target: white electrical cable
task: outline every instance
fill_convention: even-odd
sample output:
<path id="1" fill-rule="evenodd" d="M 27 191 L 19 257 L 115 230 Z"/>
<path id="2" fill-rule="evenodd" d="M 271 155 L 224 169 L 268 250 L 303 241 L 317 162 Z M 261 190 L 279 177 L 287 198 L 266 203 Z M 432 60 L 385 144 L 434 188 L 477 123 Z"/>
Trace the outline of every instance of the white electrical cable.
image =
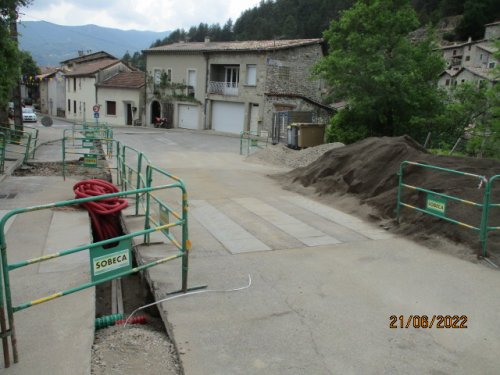
<path id="1" fill-rule="evenodd" d="M 208 289 L 195 291 L 182 294 L 180 294 L 165 298 L 161 300 L 142 306 L 133 311 L 127 318 L 123 326 L 125 328 L 132 317 L 135 313 L 139 311 L 158 304 L 164 302 L 179 298 L 197 294 L 208 293 L 226 293 L 239 291 L 250 288 L 252 281 L 250 273 L 248 276 L 248 284 L 242 287 L 232 289 L 228 290 L 212 290 Z"/>

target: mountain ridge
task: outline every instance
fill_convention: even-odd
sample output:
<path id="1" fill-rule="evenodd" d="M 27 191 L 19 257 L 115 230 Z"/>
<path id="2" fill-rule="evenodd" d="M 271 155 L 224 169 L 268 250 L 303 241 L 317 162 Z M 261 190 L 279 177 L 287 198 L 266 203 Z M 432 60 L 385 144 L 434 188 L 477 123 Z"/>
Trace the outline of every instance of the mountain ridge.
<path id="1" fill-rule="evenodd" d="M 149 47 L 152 43 L 169 35 L 169 31 L 162 32 L 131 30 L 123 30 L 98 26 L 92 24 L 77 26 L 65 26 L 43 21 L 23 21 L 18 24 L 20 49 L 30 52 L 33 58 L 39 66 L 58 66 L 60 62 L 78 56 L 78 51 L 95 52 L 103 50 L 120 59 L 128 50 L 130 54 Z"/>

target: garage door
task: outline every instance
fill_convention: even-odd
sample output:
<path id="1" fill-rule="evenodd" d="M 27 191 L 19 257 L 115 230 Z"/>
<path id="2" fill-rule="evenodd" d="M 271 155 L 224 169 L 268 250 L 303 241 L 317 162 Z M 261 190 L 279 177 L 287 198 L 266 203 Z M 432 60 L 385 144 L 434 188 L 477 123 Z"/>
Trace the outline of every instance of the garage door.
<path id="1" fill-rule="evenodd" d="M 219 131 L 233 133 L 239 133 L 243 131 L 244 125 L 244 103 L 214 102 L 213 102 L 212 111 L 212 129 Z"/>
<path id="2" fill-rule="evenodd" d="M 187 129 L 198 129 L 198 106 L 192 105 L 179 105 L 179 127 Z"/>

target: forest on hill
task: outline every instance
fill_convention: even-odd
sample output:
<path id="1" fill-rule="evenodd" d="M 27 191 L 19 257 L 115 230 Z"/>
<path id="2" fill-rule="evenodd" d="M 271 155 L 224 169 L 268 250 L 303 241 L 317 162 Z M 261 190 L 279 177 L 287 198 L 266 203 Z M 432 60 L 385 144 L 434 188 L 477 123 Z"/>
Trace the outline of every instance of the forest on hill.
<path id="1" fill-rule="evenodd" d="M 155 41 L 151 47 L 174 43 L 179 41 L 202 42 L 207 36 L 213 41 L 251 40 L 317 38 L 322 36 L 332 20 L 339 18 L 340 12 L 351 7 L 357 1 L 353 0 L 262 0 L 259 5 L 243 12 L 236 21 L 229 20 L 223 25 L 201 23 L 186 30 L 182 29 L 175 30 L 166 38 Z M 418 14 L 421 24 L 435 24 L 444 17 L 459 15 L 464 15 L 453 34 L 447 35 L 449 40 L 465 40 L 470 36 L 474 39 L 480 39 L 484 32 L 484 24 L 498 20 L 500 16 L 500 1 L 496 0 L 411 0 L 412 5 Z"/>

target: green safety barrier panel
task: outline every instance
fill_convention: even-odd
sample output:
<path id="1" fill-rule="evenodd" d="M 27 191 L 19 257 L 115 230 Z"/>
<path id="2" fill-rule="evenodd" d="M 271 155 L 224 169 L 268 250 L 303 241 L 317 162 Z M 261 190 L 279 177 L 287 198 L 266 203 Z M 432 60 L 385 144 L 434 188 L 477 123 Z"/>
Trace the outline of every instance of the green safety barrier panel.
<path id="1" fill-rule="evenodd" d="M 0 129 L 5 135 L 5 154 L 6 152 L 5 158 L 8 159 L 16 160 L 22 157 L 23 159 L 23 163 L 26 163 L 29 158 L 33 153 L 34 148 L 32 140 L 33 136 L 32 131 L 24 131 L 16 130 L 1 126 Z M 38 134 L 36 131 L 36 137 Z"/>
<path id="2" fill-rule="evenodd" d="M 123 191 L 131 188 L 139 189 L 146 186 L 147 186 L 146 175 L 146 167 L 152 163 L 147 156 L 134 148 L 124 145 L 118 153 L 118 164 L 122 168 L 118 168 L 117 175 L 118 173 L 117 180 Z M 135 215 L 139 214 L 139 204 L 144 201 L 139 194 L 136 195 L 135 208 Z"/>
<path id="3" fill-rule="evenodd" d="M 474 174 L 440 167 L 431 165 L 408 161 L 401 162 L 398 174 L 398 186 L 396 216 L 399 224 L 401 216 L 401 208 L 405 207 L 450 222 L 479 233 L 479 238 L 480 248 L 477 255 L 487 257 L 487 246 L 488 232 L 495 230 L 500 230 L 500 227 L 493 227 L 488 225 L 490 208 L 500 208 L 500 204 L 496 203 L 490 203 L 492 184 L 500 178 L 498 175 L 489 179 L 484 176 Z M 426 169 L 430 171 L 436 171 L 458 175 L 477 180 L 478 189 L 484 187 L 484 192 L 481 202 L 474 202 L 455 196 L 444 194 L 433 190 L 407 184 L 404 179 L 404 174 L 406 166 L 411 166 Z M 475 207 L 480 210 L 480 215 L 479 223 L 466 223 L 455 219 L 449 216 L 448 207 L 451 203 L 462 204 L 471 207 Z M 425 199 L 421 208 L 402 200 L 403 189 L 409 189 L 423 193 Z"/>
<path id="4" fill-rule="evenodd" d="M 72 128 L 63 130 L 62 147 L 62 174 L 64 179 L 66 175 L 67 165 L 67 155 L 79 155 L 83 162 L 83 166 L 92 168 L 111 169 L 119 169 L 118 166 L 119 143 L 115 140 L 107 137 L 113 133 L 108 133 L 103 137 L 98 133 L 91 130 L 79 134 L 78 132 L 73 136 L 68 136 L 67 132 L 73 132 Z M 107 159 L 116 156 L 116 167 L 111 167 L 107 165 Z M 100 159 L 104 162 L 99 163 Z"/>
<path id="5" fill-rule="evenodd" d="M 256 131 L 244 131 L 240 133 L 240 155 L 243 155 L 245 151 L 248 156 L 250 154 L 253 148 L 257 148 L 261 149 L 267 147 L 268 142 L 268 138 L 264 139 L 261 135 L 261 133 Z"/>

